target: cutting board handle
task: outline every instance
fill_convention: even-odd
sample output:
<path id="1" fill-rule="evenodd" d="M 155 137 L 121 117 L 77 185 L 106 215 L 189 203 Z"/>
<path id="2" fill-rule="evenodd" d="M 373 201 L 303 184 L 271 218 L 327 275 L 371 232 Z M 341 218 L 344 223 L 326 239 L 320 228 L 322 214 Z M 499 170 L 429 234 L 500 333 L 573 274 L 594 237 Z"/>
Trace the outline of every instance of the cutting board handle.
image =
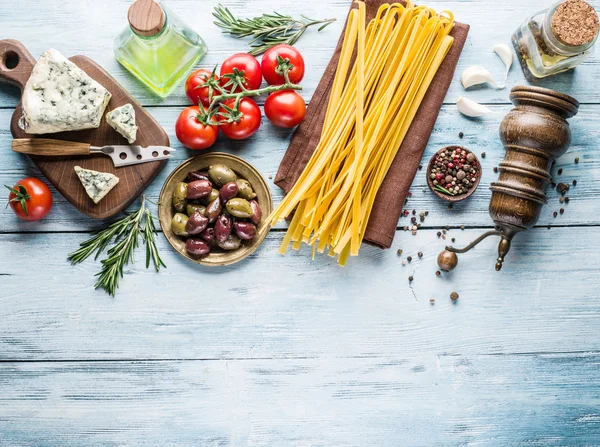
<path id="1" fill-rule="evenodd" d="M 0 80 L 2 80 L 19 87 L 23 90 L 28 79 L 36 62 L 35 58 L 30 53 L 21 42 L 13 39 L 8 39 L 4 40 L 0 40 Z"/>

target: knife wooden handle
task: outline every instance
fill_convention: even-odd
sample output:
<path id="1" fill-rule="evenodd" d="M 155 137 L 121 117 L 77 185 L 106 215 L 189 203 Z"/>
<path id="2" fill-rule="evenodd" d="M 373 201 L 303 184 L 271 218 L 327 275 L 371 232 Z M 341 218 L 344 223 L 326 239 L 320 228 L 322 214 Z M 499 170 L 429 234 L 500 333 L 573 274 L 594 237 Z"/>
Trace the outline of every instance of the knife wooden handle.
<path id="1" fill-rule="evenodd" d="M 32 139 L 14 139 L 12 143 L 12 150 L 15 152 L 23 153 L 31 155 L 52 156 L 85 155 L 90 155 L 90 144 L 77 142 L 58 140 L 43 138 L 34 138 Z"/>

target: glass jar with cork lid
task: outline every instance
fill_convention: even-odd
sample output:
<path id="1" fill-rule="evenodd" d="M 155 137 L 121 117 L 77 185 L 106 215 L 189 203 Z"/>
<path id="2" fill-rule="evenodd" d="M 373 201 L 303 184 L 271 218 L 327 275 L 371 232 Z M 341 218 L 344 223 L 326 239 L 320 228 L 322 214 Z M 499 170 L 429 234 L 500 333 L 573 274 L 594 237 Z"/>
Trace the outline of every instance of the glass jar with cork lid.
<path id="1" fill-rule="evenodd" d="M 125 28 L 115 41 L 114 48 L 116 59 L 144 84 L 161 97 L 166 97 L 195 65 L 207 52 L 207 47 L 201 37 L 184 23 L 162 3 L 160 4 L 155 0 L 136 0 L 130 7 L 128 13 L 129 26 Z"/>
<path id="2" fill-rule="evenodd" d="M 519 58 L 520 63 L 526 78 L 531 82 L 569 70 L 580 64 L 594 52 L 594 45 L 598 37 L 599 25 L 598 15 L 592 6 L 582 0 L 561 0 L 546 10 L 541 11 L 528 18 L 516 31 L 512 37 L 512 41 Z"/>

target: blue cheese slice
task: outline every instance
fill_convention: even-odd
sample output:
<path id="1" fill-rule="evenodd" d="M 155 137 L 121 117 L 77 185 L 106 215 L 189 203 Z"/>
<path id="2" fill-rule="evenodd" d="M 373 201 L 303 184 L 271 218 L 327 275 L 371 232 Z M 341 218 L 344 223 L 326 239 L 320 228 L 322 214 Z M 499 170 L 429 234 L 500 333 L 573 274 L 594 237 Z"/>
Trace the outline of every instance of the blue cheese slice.
<path id="1" fill-rule="evenodd" d="M 106 118 L 108 124 L 120 134 L 127 139 L 128 143 L 131 144 L 135 141 L 138 128 L 135 121 L 135 110 L 131 104 L 126 104 L 107 113 Z"/>
<path id="2" fill-rule="evenodd" d="M 99 127 L 105 109 L 111 97 L 110 93 L 101 85 L 90 77 L 82 70 L 54 49 L 50 49 L 42 55 L 33 68 L 32 73 L 24 88 L 22 99 L 23 113 L 18 125 L 29 134 L 41 134 L 80 130 Z"/>
<path id="3" fill-rule="evenodd" d="M 105 173 L 82 168 L 79 166 L 75 166 L 74 169 L 84 187 L 87 194 L 93 200 L 95 204 L 99 203 L 112 189 L 119 182 L 119 178 L 110 173 Z"/>

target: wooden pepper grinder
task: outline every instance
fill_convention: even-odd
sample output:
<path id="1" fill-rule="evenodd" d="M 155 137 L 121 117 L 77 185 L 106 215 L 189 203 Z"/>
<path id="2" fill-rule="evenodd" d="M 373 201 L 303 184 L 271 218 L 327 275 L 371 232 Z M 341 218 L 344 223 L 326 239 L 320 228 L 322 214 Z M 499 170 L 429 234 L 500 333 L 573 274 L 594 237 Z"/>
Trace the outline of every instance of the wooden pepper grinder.
<path id="1" fill-rule="evenodd" d="M 502 121 L 500 128 L 500 138 L 506 150 L 504 161 L 499 165 L 499 176 L 496 182 L 491 183 L 492 196 L 490 202 L 489 211 L 497 229 L 483 234 L 463 249 L 448 246 L 439 256 L 438 262 L 443 270 L 452 270 L 458 262 L 457 253 L 465 253 L 489 236 L 496 235 L 501 237 L 498 247 L 498 256 L 495 268 L 499 271 L 510 248 L 512 239 L 517 233 L 531 228 L 537 223 L 543 205 L 547 203 L 546 188 L 551 181 L 550 169 L 555 159 L 563 155 L 569 148 L 571 141 L 571 132 L 567 120 L 578 113 L 579 102 L 572 97 L 553 90 L 538 87 L 518 86 L 511 90 L 510 98 L 515 106 Z"/>

